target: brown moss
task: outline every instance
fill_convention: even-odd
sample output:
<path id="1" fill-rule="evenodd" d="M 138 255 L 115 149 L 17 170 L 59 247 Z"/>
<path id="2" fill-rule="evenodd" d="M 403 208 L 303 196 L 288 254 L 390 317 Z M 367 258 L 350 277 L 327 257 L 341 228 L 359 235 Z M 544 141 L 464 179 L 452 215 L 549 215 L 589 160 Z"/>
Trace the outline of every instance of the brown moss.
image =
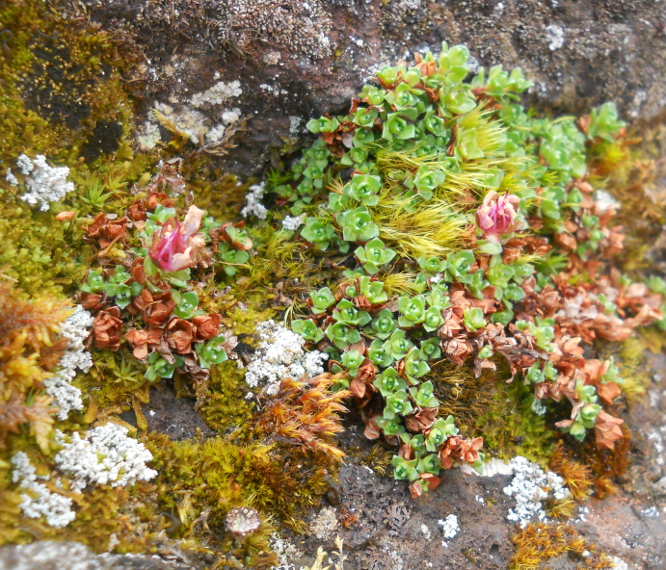
<path id="1" fill-rule="evenodd" d="M 343 431 L 340 415 L 348 410 L 341 403 L 352 395 L 347 389 L 332 393 L 329 388 L 345 373 L 335 375 L 324 373 L 310 379 L 295 380 L 287 378 L 281 381 L 278 391 L 270 400 L 257 418 L 256 427 L 271 440 L 287 442 L 320 455 L 334 462 L 341 461 L 345 454 L 336 444 L 334 436 Z"/>
<path id="2" fill-rule="evenodd" d="M 550 469 L 562 477 L 573 496 L 576 501 L 581 502 L 588 498 L 592 491 L 593 484 L 592 471 L 590 467 L 570 458 L 561 443 L 557 443 L 551 455 L 549 465 Z"/>
<path id="3" fill-rule="evenodd" d="M 391 461 L 395 453 L 393 449 L 387 449 L 380 443 L 373 446 L 368 453 L 357 458 L 359 464 L 369 467 L 376 473 L 381 476 L 388 476 L 391 466 Z"/>
<path id="4" fill-rule="evenodd" d="M 595 476 L 594 483 L 594 491 L 597 498 L 601 499 L 608 495 L 616 493 L 618 488 L 615 485 L 626 472 L 630 462 L 629 453 L 631 442 L 629 429 L 625 425 L 622 426 L 625 437 L 617 442 L 614 450 L 602 450 L 595 446 L 593 450 L 591 445 L 584 452 L 584 460 L 590 464 L 593 470 Z"/>
<path id="5" fill-rule="evenodd" d="M 585 475 L 581 475 L 583 466 L 587 466 L 590 471 L 590 479 L 595 497 L 600 499 L 617 492 L 617 484 L 621 483 L 623 477 L 626 473 L 630 463 L 631 438 L 629 429 L 626 424 L 622 424 L 623 437 L 617 441 L 613 450 L 598 448 L 594 437 L 588 437 L 582 445 L 568 446 L 563 438 L 562 434 L 557 435 L 558 439 L 562 444 L 561 448 L 565 454 L 566 459 L 555 459 L 562 466 L 568 461 L 572 461 L 579 466 L 569 472 L 571 476 L 576 477 L 575 472 L 579 472 L 578 485 L 581 490 L 589 485 L 588 480 Z"/>
<path id="6" fill-rule="evenodd" d="M 435 394 L 440 403 L 439 416 L 446 417 L 452 414 L 456 419 L 456 424 L 465 436 L 475 435 L 477 431 L 477 420 L 488 412 L 493 403 L 496 379 L 487 373 L 476 379 L 468 367 L 459 366 L 447 361 L 442 361 L 431 367 L 435 386 Z"/>
<path id="7" fill-rule="evenodd" d="M 577 506 L 575 501 L 569 498 L 554 502 L 547 510 L 548 517 L 560 520 L 568 520 L 573 518 L 577 512 Z"/>
<path id="8" fill-rule="evenodd" d="M 582 570 L 593 570 L 611 569 L 614 565 L 604 554 L 599 553 L 595 545 L 587 542 L 571 525 L 557 524 L 532 523 L 512 537 L 512 543 L 517 547 L 509 566 L 510 570 L 536 570 L 543 567 L 541 563 L 565 554 L 574 559 L 578 564 L 578 568 Z M 590 555 L 582 556 L 587 551 Z"/>

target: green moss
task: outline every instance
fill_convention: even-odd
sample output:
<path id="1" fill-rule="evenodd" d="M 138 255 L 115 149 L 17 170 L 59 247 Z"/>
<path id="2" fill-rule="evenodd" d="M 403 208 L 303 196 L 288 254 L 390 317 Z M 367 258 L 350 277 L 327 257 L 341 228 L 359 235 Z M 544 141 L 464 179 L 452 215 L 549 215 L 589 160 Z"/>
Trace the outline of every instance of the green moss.
<path id="1" fill-rule="evenodd" d="M 0 60 L 0 76 L 5 87 L 0 95 L 0 156 L 11 161 L 23 152 L 41 153 L 73 164 L 79 157 L 84 146 L 91 158 L 105 150 L 111 153 L 117 149 L 109 146 L 109 136 L 101 142 L 105 149 L 96 148 L 92 138 L 97 124 L 118 124 L 121 132 L 126 134 L 131 127 L 132 106 L 125 91 L 121 76 L 128 64 L 121 54 L 121 42 L 115 42 L 109 34 L 103 30 L 90 28 L 80 21 L 65 17 L 39 0 L 25 0 L 5 4 L 0 11 L 0 22 L 12 35 L 5 43 L 9 49 L 6 56 Z"/>
<path id="2" fill-rule="evenodd" d="M 237 305 L 227 312 L 222 321 L 233 330 L 234 334 L 239 335 L 252 335 L 255 331 L 256 324 L 260 322 L 268 320 L 274 317 L 276 313 L 275 309 L 263 306 L 266 299 L 266 292 L 262 293 L 256 293 L 250 296 L 247 304 Z"/>
<path id="3" fill-rule="evenodd" d="M 205 402 L 199 411 L 206 424 L 212 429 L 219 431 L 237 430 L 242 431 L 252 416 L 255 404 L 245 399 L 248 389 L 244 381 L 244 370 L 238 368 L 235 361 L 227 361 L 213 367 L 211 377 L 205 397 Z"/>
<path id="4" fill-rule="evenodd" d="M 100 211 L 121 215 L 128 206 L 137 198 L 129 193 L 135 183 L 140 188 L 148 183 L 152 175 L 152 167 L 158 160 L 158 156 L 147 154 L 134 154 L 128 142 L 124 140 L 113 159 L 100 159 L 93 165 L 80 164 L 71 172 L 70 179 L 75 185 L 75 190 L 65 198 L 62 209 L 72 209 L 77 211 L 79 217 L 97 215 Z"/>
<path id="5" fill-rule="evenodd" d="M 151 434 L 148 438 L 148 446 L 154 454 L 154 464 L 159 473 L 156 483 L 160 509 L 178 514 L 183 526 L 183 537 L 190 537 L 201 531 L 197 525 L 203 522 L 212 527 L 222 526 L 225 515 L 234 507 L 245 506 L 256 508 L 265 515 L 273 515 L 296 528 L 303 528 L 298 518 L 304 508 L 316 504 L 328 488 L 324 479 L 327 472 L 298 448 L 255 443 L 242 445 L 217 437 L 202 442 L 194 441 L 171 442 L 166 436 Z"/>
<path id="6" fill-rule="evenodd" d="M 10 474 L 9 463 L 0 467 L 0 501 L 3 507 L 0 511 L 0 546 L 11 543 L 23 543 L 29 541 L 29 535 L 20 529 L 21 513 L 20 504 L 22 500 L 20 494 L 12 483 Z"/>
<path id="7" fill-rule="evenodd" d="M 507 460 L 517 455 L 521 455 L 546 467 L 553 449 L 553 436 L 545 416 L 539 416 L 533 411 L 531 406 L 534 397 L 522 382 L 515 381 L 510 384 L 498 383 L 489 410 L 477 419 L 476 428 L 484 440 L 484 447 L 494 455 Z"/>
<path id="8" fill-rule="evenodd" d="M 130 64 L 117 43 L 103 30 L 87 28 L 85 24 L 66 18 L 37 0 L 26 0 L 6 4 L 0 11 L 0 22 L 10 35 L 5 43 L 9 49 L 5 57 L 0 58 L 0 78 L 4 87 L 0 95 L 0 155 L 5 167 L 12 167 L 19 154 L 45 154 L 53 163 L 74 166 L 69 179 L 75 183 L 76 191 L 45 213 L 34 212 L 17 197 L 24 192 L 0 180 L 0 240 L 3 244 L 0 261 L 3 274 L 15 280 L 29 294 L 40 292 L 71 292 L 73 285 L 82 278 L 93 250 L 81 243 L 83 216 L 99 211 L 103 205 L 108 211 L 121 210 L 125 203 L 121 197 L 155 159 L 147 156 L 135 157 L 125 139 L 133 127 L 132 107 L 121 77 Z M 75 210 L 80 217 L 69 222 L 58 222 L 53 217 L 64 210 Z M 83 155 L 90 162 L 104 154 L 113 155 L 111 160 L 97 160 L 93 171 L 78 159 Z M 95 204 L 95 188 L 106 200 Z"/>
<path id="9" fill-rule="evenodd" d="M 147 388 L 151 384 L 145 377 L 146 365 L 140 362 L 125 347 L 115 353 L 109 350 L 93 350 L 93 359 L 95 364 L 88 374 L 80 380 L 83 392 L 94 399 L 100 410 L 111 407 L 124 406 L 129 406 L 132 398 L 136 392 Z"/>
<path id="10" fill-rule="evenodd" d="M 295 201 L 291 214 L 318 216 L 323 223 L 335 225 L 336 243 L 318 250 L 280 227 L 282 212 L 270 212 L 268 221 L 249 229 L 255 246 L 251 260 L 231 277 L 217 267 L 193 277 L 203 310 L 221 314 L 224 325 L 245 343 L 256 346 L 255 325 L 270 318 L 287 322 L 304 311 L 310 290 L 350 279 L 342 271 L 354 269 L 353 250 L 361 241 L 339 237 L 342 220 L 320 206 L 326 193 L 343 195 L 347 165 L 384 177 L 375 203 L 368 202 L 370 221 L 377 226 L 377 235 L 400 255 L 395 264 L 378 271 L 388 296 L 421 294 L 435 282 L 427 273 L 418 274 L 416 260 L 476 247 L 472 212 L 488 189 L 521 196 L 523 213 L 532 215 L 542 200 L 533 190 L 565 185 L 586 171 L 570 172 L 572 163 L 589 158 L 594 185 L 601 187 L 606 176 L 627 158 L 622 143 L 596 143 L 587 154 L 571 119 L 534 121 L 513 103 L 510 90 L 498 96 L 499 105 L 490 105 L 483 92 L 491 87 L 459 85 L 474 106 L 464 113 L 465 101 L 453 101 L 452 113 L 445 114 L 448 134 L 437 140 L 427 132 L 438 130 L 423 123 L 418 140 L 405 143 L 413 118 L 405 123 L 403 137 L 384 140 L 376 128 L 366 150 L 370 163 L 340 162 L 350 148 L 332 141 L 331 167 L 308 187 L 295 168 L 291 188 L 272 180 L 278 206 Z M 16 280 L 26 292 L 72 293 L 88 267 L 104 263 L 84 241 L 82 226 L 100 211 L 121 215 L 134 198 L 131 191 L 148 185 L 155 161 L 185 154 L 186 139 L 177 136 L 153 153 L 135 155 L 127 139 L 132 130 L 131 107 L 120 77 L 129 64 L 108 34 L 73 25 L 35 0 L 25 0 L 0 9 L 0 21 L 12 31 L 11 56 L 0 61 L 0 76 L 12 86 L 0 96 L 0 151 L 7 167 L 21 152 L 42 153 L 71 167 L 76 191 L 47 213 L 32 212 L 4 182 L 0 182 L 0 274 Z M 208 383 L 198 383 L 199 412 L 208 426 L 220 433 L 212 439 L 175 442 L 158 433 L 145 436 L 159 474 L 154 482 L 125 489 L 97 486 L 76 497 L 78 518 L 63 532 L 20 517 L 20 494 L 9 484 L 9 450 L 0 456 L 0 543 L 55 537 L 79 541 L 104 551 L 112 534 L 118 538 L 120 552 L 150 549 L 163 511 L 180 520 L 180 547 L 228 554 L 216 564 L 270 566 L 267 540 L 276 519 L 303 531 L 302 515 L 329 489 L 330 462 L 295 445 L 283 444 L 273 422 L 258 430 L 255 404 L 245 399 L 244 371 L 230 361 L 214 366 Z M 430 359 L 440 416 L 454 415 L 463 436 L 484 436 L 486 450 L 504 459 L 520 454 L 545 466 L 553 449 L 553 418 L 537 415 L 532 409 L 533 395 L 520 379 L 505 385 L 505 371 L 474 376 L 470 368 L 437 361 Z M 140 429 L 146 427 L 137 402 L 146 402 L 151 384 L 145 378 L 146 365 L 136 360 L 125 343 L 118 352 L 93 349 L 94 368 L 74 383 L 82 389 L 88 408 L 57 427 L 72 429 L 117 416 L 134 406 Z M 237 220 L 247 186 L 219 169 L 213 157 L 200 150 L 187 154 L 179 169 L 197 204 L 220 222 Z M 224 531 L 224 517 L 238 505 L 259 509 L 265 523 L 260 531 L 240 544 Z M 561 124 L 569 125 L 574 154 L 563 154 L 562 163 L 547 165 L 538 146 L 561 136 Z M 446 172 L 446 180 L 433 189 L 416 187 L 422 199 L 406 201 L 406 187 L 414 194 L 415 181 L 427 170 Z M 387 475 L 392 454 L 379 445 L 359 461 Z M 628 341 L 622 351 L 625 367 L 639 368 L 638 344 Z M 35 445 L 29 435 L 19 434 L 11 438 L 11 452 Z M 456 276 L 444 280 L 475 286 L 469 267 Z M 72 222 L 56 222 L 54 215 L 69 209 L 78 213 Z M 545 234 L 557 227 L 554 216 L 537 229 Z M 429 335 L 402 325 L 416 342 Z M 112 133 L 110 147 L 100 143 L 99 133 Z M 183 375 L 175 377 L 180 394 L 189 380 Z M 624 393 L 638 395 L 641 386 L 631 383 Z M 385 123 L 396 120 L 392 108 L 386 107 Z M 126 252 L 119 247 L 106 257 L 123 257 Z M 301 161 L 312 174 L 322 167 Z M 48 452 L 38 466 L 48 472 Z M 532 263 L 536 259 L 525 255 L 519 263 Z M 422 92 L 424 106 L 434 103 Z M 476 256 L 481 263 L 489 256 L 486 252 Z"/>
<path id="11" fill-rule="evenodd" d="M 17 281 L 19 287 L 29 294 L 54 293 L 70 288 L 84 277 L 83 255 L 86 250 L 73 247 L 70 243 L 80 242 L 81 231 L 75 224 L 65 223 L 55 220 L 53 212 L 33 212 L 27 204 L 5 192 L 0 198 L 0 242 L 4 245 L 0 250 L 0 266 L 2 273 Z"/>
<path id="12" fill-rule="evenodd" d="M 126 550 L 140 550 L 145 547 L 144 542 L 150 535 L 144 532 L 144 525 L 151 520 L 146 519 L 133 513 L 137 504 L 136 498 L 132 498 L 129 490 L 123 487 L 112 487 L 108 485 L 95 486 L 84 493 L 65 493 L 72 499 L 76 517 L 65 529 L 51 527 L 40 519 L 33 519 L 23 516 L 20 507 L 22 493 L 12 485 L 10 469 L 0 468 L 0 500 L 3 506 L 0 513 L 0 545 L 10 543 L 24 544 L 36 540 L 60 540 L 81 542 L 97 552 L 107 552 L 111 535 L 115 535 Z M 62 474 L 56 470 L 51 470 L 48 457 L 31 453 L 26 442 L 17 437 L 10 442 L 11 452 L 8 456 L 20 450 L 30 453 L 31 461 L 39 475 L 50 477 L 47 486 L 53 486 L 55 480 Z M 144 484 L 138 484 L 133 491 L 137 496 L 151 491 L 151 486 Z"/>
<path id="13" fill-rule="evenodd" d="M 208 212 L 212 217 L 225 222 L 237 219 L 244 202 L 244 197 L 250 184 L 249 180 L 243 183 L 234 175 L 224 173 L 215 163 L 214 157 L 204 154 L 193 154 L 183 163 L 182 174 L 195 194 L 197 205 Z"/>

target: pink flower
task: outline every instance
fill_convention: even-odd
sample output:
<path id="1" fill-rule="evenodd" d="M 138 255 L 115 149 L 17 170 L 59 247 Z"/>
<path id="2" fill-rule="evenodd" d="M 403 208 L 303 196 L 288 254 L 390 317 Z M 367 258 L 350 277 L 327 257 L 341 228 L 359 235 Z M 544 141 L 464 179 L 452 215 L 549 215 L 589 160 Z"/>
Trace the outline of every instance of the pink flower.
<path id="1" fill-rule="evenodd" d="M 477 210 L 475 215 L 477 224 L 488 240 L 498 242 L 501 235 L 511 233 L 522 228 L 522 222 L 517 219 L 516 208 L 519 202 L 519 197 L 507 193 L 503 196 L 499 196 L 495 191 L 490 191 L 486 195 L 481 206 Z"/>
<path id="2" fill-rule="evenodd" d="M 205 242 L 204 236 L 198 233 L 204 211 L 192 205 L 187 212 L 182 226 L 175 217 L 166 221 L 160 230 L 156 231 L 153 236 L 153 242 L 149 252 L 151 260 L 164 271 L 173 272 L 188 268 L 194 264 L 194 259 L 204 246 Z"/>

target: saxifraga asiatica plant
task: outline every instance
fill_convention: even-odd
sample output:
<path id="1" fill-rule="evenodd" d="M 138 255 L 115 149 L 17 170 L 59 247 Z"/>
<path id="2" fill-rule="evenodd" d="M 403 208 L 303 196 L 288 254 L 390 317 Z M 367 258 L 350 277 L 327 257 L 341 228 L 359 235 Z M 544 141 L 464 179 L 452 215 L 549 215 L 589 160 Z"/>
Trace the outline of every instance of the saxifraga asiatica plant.
<path id="1" fill-rule="evenodd" d="M 584 359 L 582 345 L 598 338 L 617 340 L 662 315 L 631 296 L 629 280 L 591 275 L 583 287 L 574 275 L 588 259 L 601 260 L 621 247 L 621 235 L 608 225 L 613 211 L 597 202 L 587 174 L 591 146 L 617 144 L 623 130 L 615 106 L 609 102 L 578 123 L 574 117 L 537 118 L 520 104 L 520 95 L 533 85 L 518 68 L 509 73 L 498 65 L 469 79 L 467 48 L 443 44 L 440 56 L 415 54 L 415 62 L 382 69 L 371 84 L 365 86 L 347 115 L 309 121 L 308 128 L 321 136 L 284 174 L 268 184 L 278 203 L 305 220 L 293 238 L 302 242 L 311 255 L 338 269 L 337 280 L 322 277 L 306 299 L 308 308 L 291 324 L 310 344 L 329 353 L 331 372 L 348 372 L 337 388 L 350 388 L 362 410 L 367 437 L 382 437 L 401 448 L 393 460 L 396 478 L 409 480 L 413 497 L 437 486 L 440 469 L 466 463 L 480 468 L 482 438 L 462 439 L 452 417 L 438 418 L 440 403 L 430 365 L 443 357 L 456 364 L 470 363 L 477 376 L 485 369 L 495 370 L 498 357 L 506 359 L 511 375 L 534 387 L 535 412 L 545 414 L 547 400 L 569 400 L 573 413 L 556 425 L 581 442 L 593 427 L 598 446 L 611 448 L 622 435 L 621 421 L 605 412 L 600 402 L 610 404 L 620 392 L 612 362 Z M 575 291 L 598 312 L 597 325 L 580 334 L 575 319 L 558 312 Z M 610 295 L 626 308 L 618 314 L 617 304 L 602 301 Z"/>

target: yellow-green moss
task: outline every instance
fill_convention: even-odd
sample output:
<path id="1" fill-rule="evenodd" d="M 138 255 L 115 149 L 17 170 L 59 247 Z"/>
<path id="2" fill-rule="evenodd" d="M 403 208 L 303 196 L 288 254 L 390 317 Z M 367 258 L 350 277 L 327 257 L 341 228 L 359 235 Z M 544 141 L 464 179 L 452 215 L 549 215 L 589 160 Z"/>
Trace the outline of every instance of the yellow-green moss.
<path id="1" fill-rule="evenodd" d="M 145 549 L 145 542 L 148 537 L 146 524 L 151 522 L 150 515 L 147 519 L 134 512 L 138 504 L 136 497 L 154 492 L 154 486 L 141 482 L 131 489 L 106 485 L 97 485 L 81 493 L 59 491 L 72 499 L 76 517 L 66 528 L 55 528 L 40 519 L 33 519 L 23 516 L 20 506 L 22 493 L 11 481 L 11 470 L 0 466 L 0 501 L 3 506 L 0 510 L 0 545 L 11 543 L 26 543 L 35 540 L 65 540 L 81 542 L 99 553 L 108 550 L 110 537 L 114 535 L 124 551 Z M 57 477 L 62 475 L 56 470 L 51 470 L 49 456 L 31 453 L 29 442 L 19 437 L 14 437 L 10 443 L 10 453 L 3 453 L 8 457 L 20 450 L 28 452 L 32 463 L 39 475 L 51 476 L 46 485 L 52 487 Z"/>
<path id="2" fill-rule="evenodd" d="M 650 381 L 646 368 L 645 347 L 644 343 L 638 338 L 631 337 L 623 343 L 620 353 L 620 375 L 623 381 L 619 386 L 624 396 L 631 402 L 638 402 L 646 392 L 646 389 Z"/>
<path id="3" fill-rule="evenodd" d="M 296 447 L 254 443 L 243 445 L 229 441 L 222 436 L 202 441 L 171 442 L 165 435 L 149 434 L 147 444 L 154 456 L 154 465 L 159 474 L 156 480 L 160 508 L 177 514 L 183 524 L 183 536 L 192 536 L 202 530 L 198 525 L 221 526 L 225 515 L 234 507 L 247 506 L 255 508 L 266 514 L 271 514 L 298 529 L 303 527 L 298 517 L 303 514 L 303 508 L 317 504 L 321 495 L 329 488 L 325 480 L 327 472 L 323 466 L 318 466 L 309 455 Z"/>
<path id="4" fill-rule="evenodd" d="M 251 297 L 249 304 L 238 305 L 234 306 L 223 318 L 223 322 L 229 326 L 236 335 L 252 335 L 255 331 L 257 323 L 268 320 L 274 317 L 277 312 L 271 307 L 263 307 L 263 301 L 265 301 L 265 292 L 263 298 L 261 294 L 257 293 Z"/>
<path id="5" fill-rule="evenodd" d="M 14 279 L 22 290 L 29 294 L 54 293 L 71 288 L 83 278 L 86 270 L 83 264 L 83 256 L 87 249 L 74 247 L 69 243 L 80 242 L 80 230 L 73 224 L 56 221 L 53 212 L 34 212 L 30 207 L 15 196 L 10 196 L 6 193 L 0 196 L 0 263 L 1 273 Z"/>
<path id="6" fill-rule="evenodd" d="M 507 460 L 517 455 L 521 455 L 543 466 L 547 465 L 553 446 L 553 435 L 544 416 L 537 415 L 531 408 L 533 397 L 529 389 L 519 379 L 510 384 L 498 384 L 488 411 L 479 417 L 475 423 L 478 434 L 483 436 L 485 448 L 492 454 Z"/>
<path id="7" fill-rule="evenodd" d="M 73 164 L 77 160 L 98 123 L 118 124 L 125 134 L 131 127 L 132 107 L 121 78 L 122 71 L 128 67 L 129 50 L 121 56 L 121 42 L 115 41 L 107 31 L 93 28 L 81 21 L 65 17 L 45 3 L 38 0 L 21 0 L 5 4 L 0 11 L 0 25 L 12 35 L 4 43 L 9 48 L 0 60 L 0 77 L 4 86 L 0 96 L 0 156 L 5 160 L 12 160 L 24 152 L 38 152 Z M 93 151 L 92 143 L 85 148 Z"/>
<path id="8" fill-rule="evenodd" d="M 150 383 L 145 377 L 146 365 L 137 360 L 128 349 L 122 347 L 120 351 L 114 352 L 107 350 L 93 350 L 93 356 L 94 366 L 87 375 L 79 381 L 85 394 L 95 398 L 96 404 L 100 410 L 113 406 L 128 406 L 133 395 L 138 391 L 146 388 Z"/>
<path id="9" fill-rule="evenodd" d="M 238 429 L 242 431 L 252 416 L 255 404 L 245 399 L 248 389 L 247 385 L 244 381 L 244 370 L 238 368 L 235 361 L 227 361 L 219 365 L 213 367 L 211 377 L 205 397 L 205 402 L 199 411 L 206 424 L 212 429 L 222 431 Z"/>

